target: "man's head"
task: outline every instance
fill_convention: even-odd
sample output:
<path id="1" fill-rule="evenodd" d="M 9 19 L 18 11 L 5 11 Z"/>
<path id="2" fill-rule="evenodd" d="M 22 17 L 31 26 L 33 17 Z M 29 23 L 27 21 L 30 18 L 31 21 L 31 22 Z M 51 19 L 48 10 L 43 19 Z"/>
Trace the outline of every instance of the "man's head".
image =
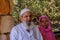
<path id="1" fill-rule="evenodd" d="M 25 8 L 21 10 L 20 14 L 19 18 L 20 16 L 21 21 L 26 23 L 31 22 L 32 17 L 32 13 L 31 10 L 30 10 L 26 8 Z"/>

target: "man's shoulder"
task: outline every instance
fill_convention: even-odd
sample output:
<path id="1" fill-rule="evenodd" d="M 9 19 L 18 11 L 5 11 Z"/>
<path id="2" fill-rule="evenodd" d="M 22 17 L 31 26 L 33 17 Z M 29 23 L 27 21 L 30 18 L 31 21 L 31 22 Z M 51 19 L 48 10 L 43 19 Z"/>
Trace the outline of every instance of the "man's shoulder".
<path id="1" fill-rule="evenodd" d="M 38 25 L 34 25 L 34 27 L 32 28 L 37 29 L 38 27 Z"/>
<path id="2" fill-rule="evenodd" d="M 13 30 L 18 30 L 20 28 L 21 24 L 22 23 L 18 24 L 11 29 Z"/>

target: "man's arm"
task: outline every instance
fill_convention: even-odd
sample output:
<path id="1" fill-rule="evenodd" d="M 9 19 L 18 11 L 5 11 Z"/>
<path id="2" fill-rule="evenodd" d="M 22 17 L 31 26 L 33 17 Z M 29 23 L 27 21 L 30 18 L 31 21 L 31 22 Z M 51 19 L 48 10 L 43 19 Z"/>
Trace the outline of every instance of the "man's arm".
<path id="1" fill-rule="evenodd" d="M 17 31 L 14 27 L 11 31 L 10 36 L 10 40 L 17 40 Z"/>
<path id="2" fill-rule="evenodd" d="M 41 33 L 38 28 L 37 26 L 36 30 L 37 34 L 37 39 L 39 40 L 43 40 L 42 34 Z"/>

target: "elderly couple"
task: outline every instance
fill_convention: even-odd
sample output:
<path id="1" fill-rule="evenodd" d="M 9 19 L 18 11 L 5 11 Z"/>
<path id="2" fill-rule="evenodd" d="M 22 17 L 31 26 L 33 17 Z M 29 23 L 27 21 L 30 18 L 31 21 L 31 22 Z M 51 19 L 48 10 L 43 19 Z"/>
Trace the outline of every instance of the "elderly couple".
<path id="1" fill-rule="evenodd" d="M 21 19 L 21 23 L 12 28 L 10 35 L 10 40 L 55 40 L 55 37 L 52 31 L 51 30 L 50 21 L 48 17 L 44 15 L 40 17 L 39 18 L 39 26 L 37 28 L 31 20 L 32 18 L 32 13 L 30 9 L 26 8 L 23 9 L 22 9 L 19 15 L 20 19 Z"/>

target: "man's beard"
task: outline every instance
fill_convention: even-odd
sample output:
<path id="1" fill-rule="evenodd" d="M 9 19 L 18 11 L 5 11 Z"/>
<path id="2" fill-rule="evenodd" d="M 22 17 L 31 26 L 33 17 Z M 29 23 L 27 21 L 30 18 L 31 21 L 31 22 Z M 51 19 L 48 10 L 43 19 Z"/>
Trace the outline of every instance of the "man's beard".
<path id="1" fill-rule="evenodd" d="M 29 22 L 28 21 L 27 26 L 30 26 L 31 24 L 31 22 Z"/>
<path id="2" fill-rule="evenodd" d="M 32 22 L 26 22 L 28 23 L 23 23 L 26 28 L 26 29 L 30 30 L 32 27 Z"/>

